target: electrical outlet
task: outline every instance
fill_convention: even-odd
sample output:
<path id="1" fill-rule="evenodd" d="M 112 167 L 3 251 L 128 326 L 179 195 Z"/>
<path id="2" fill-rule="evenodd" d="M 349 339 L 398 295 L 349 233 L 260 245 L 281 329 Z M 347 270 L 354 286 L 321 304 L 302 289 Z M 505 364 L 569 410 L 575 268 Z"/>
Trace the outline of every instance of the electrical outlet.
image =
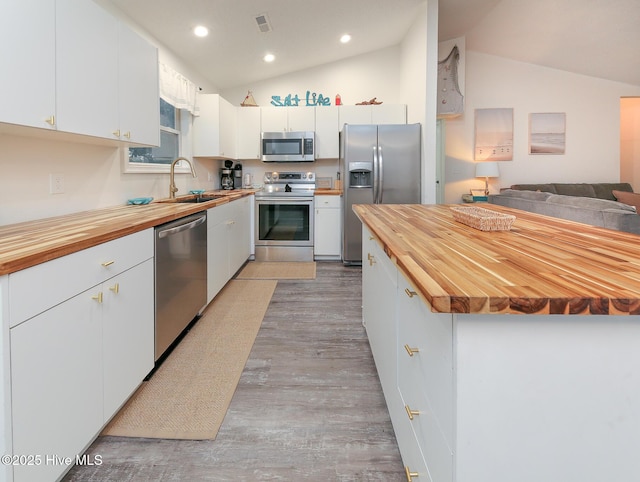
<path id="1" fill-rule="evenodd" d="M 64 193 L 64 178 L 63 174 L 57 173 L 50 173 L 50 194 L 59 194 Z"/>

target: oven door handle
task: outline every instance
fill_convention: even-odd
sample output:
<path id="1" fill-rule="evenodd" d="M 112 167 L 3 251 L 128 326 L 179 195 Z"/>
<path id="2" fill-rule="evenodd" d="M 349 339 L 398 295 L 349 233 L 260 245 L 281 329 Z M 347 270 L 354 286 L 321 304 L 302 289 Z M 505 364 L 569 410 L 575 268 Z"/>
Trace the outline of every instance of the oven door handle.
<path id="1" fill-rule="evenodd" d="M 305 202 L 312 203 L 314 199 L 307 197 L 287 197 L 283 198 L 273 197 L 268 197 L 264 198 L 256 198 L 256 202 L 276 203 L 281 204 L 290 202 L 294 202 L 298 203 L 301 202 Z"/>

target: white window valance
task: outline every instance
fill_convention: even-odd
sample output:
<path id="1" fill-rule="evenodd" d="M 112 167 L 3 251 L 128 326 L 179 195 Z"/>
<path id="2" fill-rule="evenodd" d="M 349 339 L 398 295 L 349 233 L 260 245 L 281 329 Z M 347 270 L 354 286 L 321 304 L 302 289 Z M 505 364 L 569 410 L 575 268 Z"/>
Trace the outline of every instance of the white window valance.
<path id="1" fill-rule="evenodd" d="M 181 109 L 185 109 L 194 115 L 198 115 L 198 109 L 196 103 L 196 95 L 198 88 L 194 83 L 172 68 L 160 62 L 159 65 L 159 89 L 161 98 L 175 107 Z"/>

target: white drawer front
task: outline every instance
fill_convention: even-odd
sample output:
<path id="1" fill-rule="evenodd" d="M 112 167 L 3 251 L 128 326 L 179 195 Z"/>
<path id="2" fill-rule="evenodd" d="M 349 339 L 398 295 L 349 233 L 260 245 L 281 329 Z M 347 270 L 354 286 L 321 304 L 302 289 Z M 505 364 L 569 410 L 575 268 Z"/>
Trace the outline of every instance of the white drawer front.
<path id="1" fill-rule="evenodd" d="M 10 325 L 12 327 L 58 304 L 63 301 L 124 271 L 154 256 L 154 236 L 153 227 L 144 231 L 139 232 L 19 271 L 9 275 L 9 303 Z"/>
<path id="2" fill-rule="evenodd" d="M 408 296 L 404 290 L 415 292 L 414 288 L 401 276 L 398 291 L 399 300 L 398 339 L 398 360 L 399 388 L 404 395 L 405 388 L 414 385 L 420 386 L 426 395 L 449 446 L 453 448 L 453 347 L 452 316 L 448 314 L 432 313 L 424 302 L 418 295 Z M 410 356 L 404 345 L 419 351 Z"/>
<path id="3" fill-rule="evenodd" d="M 316 208 L 341 208 L 341 196 L 321 195 L 323 196 L 315 196 L 314 200 Z"/>
<path id="4" fill-rule="evenodd" d="M 232 207 L 231 203 L 225 203 L 207 210 L 207 227 L 210 228 L 228 220 L 231 218 Z"/>

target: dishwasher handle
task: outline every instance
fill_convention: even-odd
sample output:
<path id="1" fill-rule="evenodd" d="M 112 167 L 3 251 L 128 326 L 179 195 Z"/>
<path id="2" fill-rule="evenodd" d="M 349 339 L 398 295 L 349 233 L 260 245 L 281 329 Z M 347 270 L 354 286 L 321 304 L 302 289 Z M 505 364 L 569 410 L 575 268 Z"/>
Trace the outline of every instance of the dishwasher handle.
<path id="1" fill-rule="evenodd" d="M 187 223 L 172 227 L 158 230 L 157 233 L 158 238 L 163 238 L 169 236 L 188 230 L 192 229 L 200 225 L 206 221 L 206 217 L 204 215 L 192 221 Z"/>

